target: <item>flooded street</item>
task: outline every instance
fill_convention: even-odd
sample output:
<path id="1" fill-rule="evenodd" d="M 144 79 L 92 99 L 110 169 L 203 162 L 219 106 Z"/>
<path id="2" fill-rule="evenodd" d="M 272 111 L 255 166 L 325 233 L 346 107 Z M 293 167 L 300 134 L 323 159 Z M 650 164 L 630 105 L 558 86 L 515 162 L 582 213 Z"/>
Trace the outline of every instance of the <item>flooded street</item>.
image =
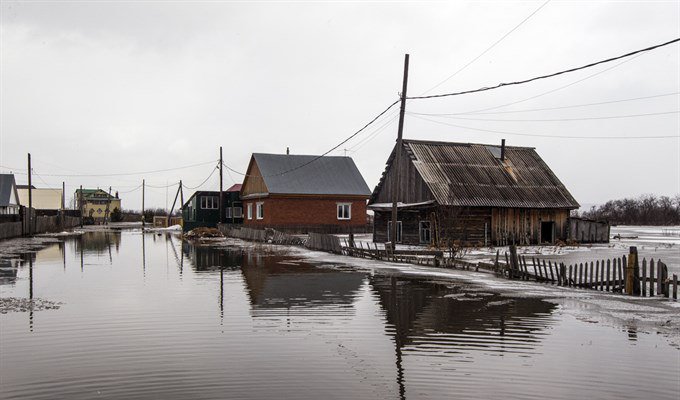
<path id="1" fill-rule="evenodd" d="M 34 253 L 21 253 L 0 263 L 0 296 L 4 303 L 34 300 L 27 308 L 18 304 L 0 313 L 0 399 L 180 399 L 263 398 L 304 399 L 338 398 L 375 399 L 523 398 L 677 399 L 680 394 L 680 352 L 676 333 L 666 335 L 589 315 L 589 303 L 578 298 L 557 300 L 545 291 L 526 295 L 528 286 L 503 287 L 501 282 L 480 283 L 451 274 L 421 273 L 415 268 L 373 268 L 361 260 L 234 241 L 218 247 L 199 247 L 183 241 L 174 233 L 143 233 L 137 230 L 91 232 L 59 240 Z M 680 308 L 661 314 L 658 319 L 677 318 Z M 655 299 L 637 302 L 642 308 L 655 305 Z"/>

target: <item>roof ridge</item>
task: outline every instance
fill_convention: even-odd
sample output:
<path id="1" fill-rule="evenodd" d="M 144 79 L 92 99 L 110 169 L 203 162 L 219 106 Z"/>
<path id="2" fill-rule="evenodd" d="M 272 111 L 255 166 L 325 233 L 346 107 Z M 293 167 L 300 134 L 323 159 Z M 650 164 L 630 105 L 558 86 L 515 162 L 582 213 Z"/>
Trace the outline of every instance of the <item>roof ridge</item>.
<path id="1" fill-rule="evenodd" d="M 414 139 L 403 139 L 403 142 L 410 143 L 426 144 L 439 145 L 444 145 L 467 146 L 490 146 L 501 147 L 501 145 L 499 144 L 474 143 L 468 142 L 451 142 L 430 140 Z M 515 146 L 505 145 L 506 148 L 532 149 L 536 149 L 535 147 L 527 146 Z"/>

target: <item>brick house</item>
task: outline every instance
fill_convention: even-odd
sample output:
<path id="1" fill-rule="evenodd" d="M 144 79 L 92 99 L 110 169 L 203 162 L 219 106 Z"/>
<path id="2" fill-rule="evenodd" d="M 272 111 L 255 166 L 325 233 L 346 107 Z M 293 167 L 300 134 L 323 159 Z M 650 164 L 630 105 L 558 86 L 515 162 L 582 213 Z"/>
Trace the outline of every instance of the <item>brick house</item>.
<path id="1" fill-rule="evenodd" d="M 367 223 L 366 203 L 371 192 L 352 159 L 348 157 L 275 154 L 254 153 L 251 158 L 241 192 L 245 226 L 256 228 L 271 228 L 288 231 L 305 232 L 309 231 L 334 233 L 365 230 Z"/>

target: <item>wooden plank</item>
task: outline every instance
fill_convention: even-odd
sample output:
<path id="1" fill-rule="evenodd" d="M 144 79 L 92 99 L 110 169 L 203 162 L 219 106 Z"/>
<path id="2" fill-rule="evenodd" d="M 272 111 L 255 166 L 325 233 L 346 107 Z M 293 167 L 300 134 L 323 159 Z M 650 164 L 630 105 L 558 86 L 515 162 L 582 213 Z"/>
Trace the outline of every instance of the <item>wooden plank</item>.
<path id="1" fill-rule="evenodd" d="M 583 263 L 580 263 L 579 265 L 578 282 L 578 287 L 582 287 L 583 283 Z"/>
<path id="2" fill-rule="evenodd" d="M 556 282 L 555 275 L 553 272 L 553 267 L 551 262 L 549 260 L 548 264 L 551 280 L 554 284 Z"/>
<path id="3" fill-rule="evenodd" d="M 622 288 L 625 288 L 627 280 L 627 275 L 626 271 L 627 267 L 627 258 L 624 254 L 622 257 L 622 261 L 620 265 L 620 270 L 621 274 L 622 282 L 621 281 Z M 633 271 L 634 269 L 634 262 L 637 260 L 632 260 L 633 262 Z M 631 292 L 632 294 L 632 289 Z"/>
<path id="4" fill-rule="evenodd" d="M 534 273 L 534 277 L 537 282 L 539 281 L 538 273 L 536 267 L 535 260 L 532 256 L 532 265 Z"/>
<path id="5" fill-rule="evenodd" d="M 678 292 L 678 276 L 677 274 L 673 274 L 673 285 L 672 296 L 674 300 L 677 300 Z"/>
<path id="6" fill-rule="evenodd" d="M 547 265 L 545 260 L 542 261 L 544 273 L 545 279 L 547 281 L 551 280 L 550 279 L 548 273 Z"/>
<path id="7" fill-rule="evenodd" d="M 662 296 L 663 292 L 663 276 L 662 267 L 663 263 L 659 259 L 657 262 L 657 294 Z"/>
<path id="8" fill-rule="evenodd" d="M 598 282 L 598 280 L 600 276 L 600 261 L 598 260 L 596 260 L 594 280 L 595 290 L 601 290 L 601 282 Z"/>
<path id="9" fill-rule="evenodd" d="M 652 297 L 654 296 L 654 289 L 655 269 L 655 262 L 653 258 L 650 261 L 650 266 L 649 277 L 650 275 L 649 282 L 649 296 Z"/>
<path id="10" fill-rule="evenodd" d="M 573 273 L 573 266 L 570 264 L 568 268 L 568 286 L 574 286 Z"/>
<path id="11" fill-rule="evenodd" d="M 646 297 L 647 292 L 646 285 L 647 265 L 647 263 L 646 258 L 643 258 L 642 265 L 642 274 L 641 287 L 642 291 L 641 295 L 642 297 Z"/>
<path id="12" fill-rule="evenodd" d="M 660 279 L 662 283 L 662 291 L 665 298 L 669 298 L 670 286 L 670 281 L 668 278 L 668 269 L 666 264 L 664 263 L 659 262 L 662 266 Z"/>
<path id="13" fill-rule="evenodd" d="M 610 260 L 607 260 L 606 271 L 606 291 L 609 292 L 610 290 L 610 270 L 611 264 Z"/>

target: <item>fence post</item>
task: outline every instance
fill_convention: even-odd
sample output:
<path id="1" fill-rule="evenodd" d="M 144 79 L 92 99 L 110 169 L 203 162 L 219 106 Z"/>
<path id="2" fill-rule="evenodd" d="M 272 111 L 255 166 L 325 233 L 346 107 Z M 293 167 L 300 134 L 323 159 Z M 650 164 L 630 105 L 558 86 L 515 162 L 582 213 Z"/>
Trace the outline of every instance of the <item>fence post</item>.
<path id="1" fill-rule="evenodd" d="M 642 294 L 641 292 L 642 297 L 646 297 L 646 291 L 647 293 L 646 286 L 647 264 L 646 259 L 647 258 L 643 258 L 642 267 L 642 284 L 641 288 L 642 290 Z"/>
<path id="2" fill-rule="evenodd" d="M 625 283 L 625 293 L 629 295 L 633 295 L 634 289 L 634 274 L 635 264 L 637 261 L 637 246 L 631 246 L 629 250 L 629 256 L 627 260 L 626 274 Z"/>
<path id="3" fill-rule="evenodd" d="M 677 274 L 673 274 L 673 294 L 672 296 L 674 300 L 677 300 L 678 288 L 678 278 Z"/>

